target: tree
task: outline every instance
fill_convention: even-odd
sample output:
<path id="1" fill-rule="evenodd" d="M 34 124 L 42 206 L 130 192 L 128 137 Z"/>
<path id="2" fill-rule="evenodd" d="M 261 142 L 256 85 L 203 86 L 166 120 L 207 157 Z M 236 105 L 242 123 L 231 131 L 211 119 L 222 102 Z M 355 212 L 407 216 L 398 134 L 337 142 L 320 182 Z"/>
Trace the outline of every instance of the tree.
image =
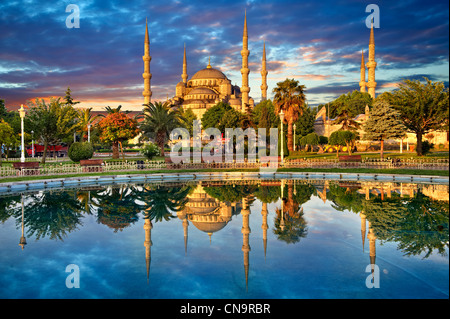
<path id="1" fill-rule="evenodd" d="M 56 99 L 52 98 L 49 104 L 46 104 L 44 100 L 35 99 L 35 103 L 29 103 L 29 112 L 28 117 L 30 125 L 37 139 L 41 141 L 44 145 L 42 164 L 45 164 L 45 161 L 47 154 L 48 145 L 54 145 L 69 137 L 73 132 L 78 123 L 77 113 L 71 105 L 61 103 L 60 98 Z"/>
<path id="2" fill-rule="evenodd" d="M 14 131 L 8 123 L 1 119 L 0 122 L 0 149 L 4 146 L 2 145 L 8 145 L 17 143 L 17 139 L 15 137 Z M 1 152 L 0 150 L 0 166 L 1 168 L 2 163 Z"/>
<path id="3" fill-rule="evenodd" d="M 315 133 L 310 133 L 300 139 L 299 144 L 302 146 L 306 146 L 305 151 L 307 152 L 309 148 L 309 146 L 319 145 L 319 136 Z"/>
<path id="4" fill-rule="evenodd" d="M 79 114 L 73 106 L 69 104 L 58 104 L 56 109 L 57 121 L 57 139 L 56 143 L 64 142 L 68 143 L 73 141 L 72 137 L 74 132 L 76 132 L 77 128 L 80 126 L 79 121 Z"/>
<path id="5" fill-rule="evenodd" d="M 81 109 L 77 109 L 79 120 L 79 128 L 83 133 L 82 139 L 87 140 L 88 126 L 89 125 L 91 125 L 91 130 L 93 129 L 93 125 L 97 119 L 98 120 L 100 117 L 100 115 L 97 115 L 93 116 L 92 110 L 92 106 L 91 108 Z"/>
<path id="6" fill-rule="evenodd" d="M 275 111 L 275 108 L 271 100 L 264 100 L 255 106 L 252 111 L 251 117 L 254 124 L 256 128 L 267 128 L 267 136 L 269 131 L 269 129 L 277 127 L 280 121 L 279 117 Z"/>
<path id="7" fill-rule="evenodd" d="M 191 137 L 192 135 L 193 137 L 193 124 L 194 120 L 197 120 L 197 116 L 194 113 L 191 108 L 183 109 L 185 108 L 180 108 L 180 117 L 184 120 L 181 120 L 181 122 L 182 126 L 188 130 Z"/>
<path id="8" fill-rule="evenodd" d="M 244 129 L 243 124 L 244 118 L 245 120 L 244 114 L 232 108 L 224 113 L 218 124 L 217 128 L 222 132 L 225 133 L 225 129 L 228 128 L 236 128 L 241 127 Z"/>
<path id="9" fill-rule="evenodd" d="M 71 95 L 71 91 L 70 87 L 68 87 L 65 93 L 66 93 L 65 97 L 64 98 L 65 104 L 70 105 L 72 106 L 81 103 L 78 101 L 73 101 L 73 99 Z"/>
<path id="10" fill-rule="evenodd" d="M 348 110 L 344 109 L 336 118 L 332 123 L 334 125 L 341 125 L 341 130 L 348 130 L 357 131 L 360 127 L 361 125 L 353 119 L 354 117 Z"/>
<path id="11" fill-rule="evenodd" d="M 350 131 L 343 130 L 339 130 L 332 133 L 331 134 L 329 138 L 329 143 L 332 145 L 336 146 L 337 152 L 337 157 L 339 157 L 339 152 L 340 146 L 346 146 L 348 151 L 348 154 L 351 155 L 352 145 L 356 138 L 356 134 L 354 132 Z"/>
<path id="12" fill-rule="evenodd" d="M 296 134 L 298 137 L 305 136 L 311 133 L 314 133 L 314 126 L 315 118 L 317 113 L 315 109 L 313 109 L 307 105 L 306 106 L 303 112 L 303 115 L 299 117 L 297 121 L 294 123 L 296 126 Z"/>
<path id="13" fill-rule="evenodd" d="M 383 158 L 384 146 L 384 141 L 388 139 L 404 138 L 406 129 L 400 120 L 400 115 L 397 111 L 390 107 L 389 103 L 386 101 L 378 98 L 374 103 L 374 107 L 373 107 L 369 118 L 363 126 L 364 134 L 362 139 L 369 140 L 381 141 L 380 157 Z"/>
<path id="14" fill-rule="evenodd" d="M 223 119 L 223 115 L 228 111 L 232 109 L 234 109 L 228 104 L 223 102 L 219 102 L 219 103 L 215 105 L 206 111 L 203 115 L 201 121 L 203 130 L 211 127 L 216 129 L 220 125 L 220 121 Z"/>
<path id="15" fill-rule="evenodd" d="M 182 126 L 181 121 L 185 120 L 181 116 L 179 111 L 170 107 L 168 102 L 164 103 L 160 102 L 146 104 L 143 112 L 144 114 L 144 120 L 140 127 L 144 135 L 155 140 L 161 151 L 161 156 L 164 156 L 164 146 L 169 137 L 170 132 L 174 129 Z"/>
<path id="16" fill-rule="evenodd" d="M 107 115 L 114 113 L 122 113 L 120 112 L 127 114 L 131 112 L 132 111 L 127 110 L 123 111 L 121 110 L 122 106 L 120 104 L 118 107 L 114 108 L 107 106 L 105 108 L 106 113 L 107 111 Z M 106 116 L 102 114 L 98 115 L 101 117 L 105 117 Z"/>
<path id="17" fill-rule="evenodd" d="M 306 98 L 304 93 L 305 87 L 304 85 L 299 85 L 299 82 L 293 79 L 287 79 L 282 82 L 278 82 L 276 87 L 272 90 L 275 93 L 274 100 L 275 111 L 277 115 L 282 109 L 285 115 L 285 122 L 287 122 L 288 126 L 287 142 L 289 151 L 293 151 L 293 125 L 304 112 Z"/>
<path id="18" fill-rule="evenodd" d="M 445 129 L 448 122 L 449 94 L 449 89 L 445 87 L 444 82 L 433 82 L 427 78 L 424 78 L 427 83 L 422 83 L 418 80 L 409 80 L 407 79 L 400 83 L 398 89 L 391 92 L 385 92 L 378 98 L 383 98 L 387 100 L 393 108 L 397 110 L 404 125 L 409 131 L 415 133 L 417 141 L 416 152 L 418 156 L 422 156 L 422 136 L 432 130 L 436 130 Z"/>
<path id="19" fill-rule="evenodd" d="M 365 113 L 365 107 L 368 106 L 371 110 L 373 100 L 369 93 L 355 90 L 353 92 L 349 92 L 340 96 L 335 100 L 329 103 L 329 105 L 327 106 L 330 119 L 336 118 L 340 114 L 345 110 L 350 118 L 353 118 L 359 114 Z M 318 109 L 320 109 L 324 105 L 319 105 Z"/>
<path id="20" fill-rule="evenodd" d="M 111 142 L 113 147 L 113 154 L 112 159 L 119 159 L 119 145 L 121 146 L 123 159 L 124 158 L 122 142 L 133 138 L 138 135 L 139 131 L 137 121 L 128 117 L 125 113 L 119 112 L 109 114 L 99 122 L 98 125 L 100 132 L 100 140 L 107 142 Z"/>

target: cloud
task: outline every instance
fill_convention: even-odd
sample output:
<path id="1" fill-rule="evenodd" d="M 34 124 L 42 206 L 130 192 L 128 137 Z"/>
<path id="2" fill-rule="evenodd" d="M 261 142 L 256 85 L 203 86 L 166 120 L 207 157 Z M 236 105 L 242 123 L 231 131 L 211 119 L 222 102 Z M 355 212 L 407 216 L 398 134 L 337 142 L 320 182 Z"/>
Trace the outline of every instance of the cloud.
<path id="1" fill-rule="evenodd" d="M 13 107 L 35 96 L 62 95 L 69 84 L 73 93 L 80 100 L 110 103 L 115 100 L 120 103 L 142 99 L 142 88 L 144 24 L 147 16 L 149 23 L 152 83 L 153 97 L 164 98 L 173 94 L 181 75 L 183 46 L 186 42 L 189 76 L 205 67 L 209 55 L 213 66 L 220 69 L 234 82 L 240 83 L 242 32 L 245 8 L 248 21 L 252 95 L 259 96 L 261 62 L 263 39 L 266 43 L 269 90 L 280 80 L 295 78 L 308 84 L 308 100 L 319 100 L 347 90 L 358 89 L 360 57 L 362 48 L 367 59 L 369 31 L 365 26 L 365 5 L 349 1 L 300 2 L 291 0 L 255 2 L 193 0 L 189 2 L 180 1 L 96 0 L 80 3 L 80 29 L 67 29 L 65 25 L 67 3 L 63 1 L 31 0 L 25 4 L 9 1 L 0 3 L 0 39 L 2 46 L 0 53 L 0 98 L 5 99 L 7 107 Z M 376 76 L 380 89 L 390 89 L 389 85 L 402 75 L 426 74 L 431 78 L 448 83 L 449 32 L 448 2 L 435 0 L 432 6 L 423 1 L 411 0 L 381 3 L 381 28 L 375 30 L 377 71 Z"/>

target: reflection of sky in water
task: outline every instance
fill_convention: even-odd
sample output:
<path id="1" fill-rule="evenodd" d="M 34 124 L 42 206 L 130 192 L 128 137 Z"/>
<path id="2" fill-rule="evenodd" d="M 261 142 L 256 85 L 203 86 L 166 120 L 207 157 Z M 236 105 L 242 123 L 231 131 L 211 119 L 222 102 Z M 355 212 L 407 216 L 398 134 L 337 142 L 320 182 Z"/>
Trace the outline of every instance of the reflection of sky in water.
<path id="1" fill-rule="evenodd" d="M 304 217 L 307 223 L 307 235 L 298 242 L 289 244 L 279 240 L 273 232 L 275 215 L 275 209 L 280 207 L 280 201 L 268 204 L 267 252 L 264 256 L 261 202 L 256 199 L 251 205 L 250 224 L 248 289 L 245 280 L 242 226 L 242 214 L 234 215 L 225 228 L 209 236 L 189 223 L 187 252 L 185 252 L 182 220 L 175 218 L 169 222 L 153 222 L 150 275 L 147 282 L 144 240 L 144 221 L 141 214 L 136 223 L 117 232 L 98 222 L 95 215 L 84 215 L 81 226 L 59 241 L 42 238 L 37 241 L 29 236 L 24 251 L 18 245 L 21 234 L 20 224 L 12 218 L 0 225 L 0 298 L 281 298 L 448 298 L 449 284 L 448 269 L 449 259 L 436 253 L 425 259 L 421 256 L 405 257 L 394 242 L 376 243 L 376 262 L 380 270 L 380 289 L 367 289 L 364 283 L 368 275 L 365 270 L 369 262 L 369 241 L 366 237 L 363 251 L 361 233 L 361 221 L 359 215 L 346 211 L 340 212 L 331 207 L 331 201 L 324 202 L 314 195 L 303 205 Z M 77 264 L 80 269 L 80 289 L 67 289 L 64 282 L 69 274 L 64 270 L 68 264 Z"/>

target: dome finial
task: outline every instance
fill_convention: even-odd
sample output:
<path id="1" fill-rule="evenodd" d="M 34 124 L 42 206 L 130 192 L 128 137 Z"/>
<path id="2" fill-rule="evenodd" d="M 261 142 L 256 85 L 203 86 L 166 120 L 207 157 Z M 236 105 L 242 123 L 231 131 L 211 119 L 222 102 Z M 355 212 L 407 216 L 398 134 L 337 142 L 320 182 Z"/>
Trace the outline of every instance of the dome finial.
<path id="1" fill-rule="evenodd" d="M 210 62 L 210 55 L 209 58 L 207 68 L 212 68 Z"/>

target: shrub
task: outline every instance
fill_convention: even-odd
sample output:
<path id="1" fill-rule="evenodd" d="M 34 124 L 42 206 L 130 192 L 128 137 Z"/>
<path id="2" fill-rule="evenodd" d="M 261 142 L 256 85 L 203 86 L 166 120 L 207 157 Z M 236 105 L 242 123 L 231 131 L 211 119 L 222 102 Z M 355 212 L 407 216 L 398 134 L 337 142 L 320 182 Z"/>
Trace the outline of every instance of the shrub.
<path id="1" fill-rule="evenodd" d="M 81 160 L 86 160 L 92 158 L 94 151 L 91 143 L 85 142 L 74 142 L 70 147 L 68 151 L 68 155 L 71 160 L 75 162 L 79 162 Z"/>
<path id="2" fill-rule="evenodd" d="M 434 145 L 435 144 L 428 142 L 430 141 L 422 141 L 422 154 L 425 155 L 427 154 L 433 149 Z"/>
<path id="3" fill-rule="evenodd" d="M 324 136 L 319 136 L 319 143 L 320 145 L 324 145 L 328 144 L 328 137 Z"/>
<path id="4" fill-rule="evenodd" d="M 140 152 L 142 152 L 140 153 L 149 159 L 149 160 L 153 159 L 154 156 L 159 156 L 160 154 L 160 148 L 155 144 L 150 142 L 149 144 L 146 144 Z"/>

